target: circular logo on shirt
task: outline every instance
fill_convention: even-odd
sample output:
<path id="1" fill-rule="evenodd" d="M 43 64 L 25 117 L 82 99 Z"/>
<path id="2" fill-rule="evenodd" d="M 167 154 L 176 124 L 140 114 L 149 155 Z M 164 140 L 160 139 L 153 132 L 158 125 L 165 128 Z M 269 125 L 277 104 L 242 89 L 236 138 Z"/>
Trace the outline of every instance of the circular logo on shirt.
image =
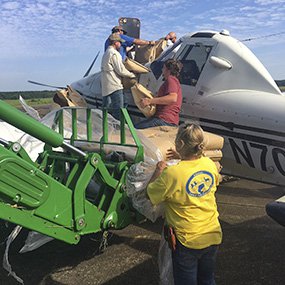
<path id="1" fill-rule="evenodd" d="M 188 179 L 186 186 L 186 190 L 188 194 L 194 197 L 201 197 L 207 194 L 211 189 L 214 183 L 214 178 L 212 174 L 210 172 L 206 171 L 199 171 L 195 173 Z"/>

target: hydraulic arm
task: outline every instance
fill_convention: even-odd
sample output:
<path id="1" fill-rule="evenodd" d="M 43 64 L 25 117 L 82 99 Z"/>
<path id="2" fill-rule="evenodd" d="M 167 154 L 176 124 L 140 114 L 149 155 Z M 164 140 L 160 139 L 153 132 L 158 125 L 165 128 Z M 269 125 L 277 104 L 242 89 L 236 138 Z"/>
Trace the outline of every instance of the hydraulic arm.
<path id="1" fill-rule="evenodd" d="M 143 160 L 143 148 L 137 136 L 127 111 L 122 109 L 120 129 L 120 141 L 115 143 L 108 140 L 108 130 L 107 111 L 103 112 L 102 128 L 103 132 L 99 141 L 92 141 L 92 109 L 83 109 L 86 114 L 86 142 L 98 144 L 98 150 L 94 152 L 83 151 L 74 145 L 78 140 L 77 111 L 76 107 L 71 110 L 72 120 L 72 135 L 68 142 L 64 138 L 64 128 L 63 109 L 58 111 L 57 122 L 57 132 L 1 101 L 0 106 L 0 118 L 45 143 L 45 148 L 36 161 L 32 161 L 27 153 L 19 143 L 0 140 L 0 219 L 8 221 L 72 244 L 78 243 L 82 235 L 109 229 L 119 229 L 125 227 L 134 219 L 135 213 L 124 190 L 127 170 L 131 164 Z M 117 146 L 136 149 L 136 155 L 132 161 L 124 159 L 113 161 L 109 159 L 104 150 L 105 145 L 111 146 Z M 126 143 L 126 132 L 131 134 L 133 144 Z M 60 146 L 63 150 L 54 150 Z"/>

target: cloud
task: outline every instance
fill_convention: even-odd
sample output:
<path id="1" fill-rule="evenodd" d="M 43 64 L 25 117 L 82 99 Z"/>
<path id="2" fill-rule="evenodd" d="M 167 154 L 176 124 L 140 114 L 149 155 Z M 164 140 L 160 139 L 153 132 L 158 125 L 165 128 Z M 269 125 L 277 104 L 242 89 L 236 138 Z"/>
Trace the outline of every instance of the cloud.
<path id="1" fill-rule="evenodd" d="M 175 0 L 177 1 L 173 0 L 175 1 L 156 1 L 150 2 L 147 6 L 148 9 L 158 9 L 158 12 L 161 9 L 165 10 L 170 8 L 172 7 L 183 6 L 185 3 L 185 1 L 181 1 Z M 169 12 L 171 12 L 170 10 Z"/>
<path id="2" fill-rule="evenodd" d="M 276 1 L 276 3 L 270 6 L 265 6 L 260 4 L 250 5 L 248 1 L 245 1 L 246 6 L 241 3 L 236 3 L 231 6 L 223 7 L 218 10 L 214 9 L 210 9 L 202 13 L 195 16 L 196 28 L 206 27 L 208 28 L 219 27 L 219 29 L 225 28 L 231 31 L 232 34 L 240 35 L 247 38 L 249 34 L 254 34 L 258 33 L 263 34 L 271 34 L 273 30 L 275 32 L 281 31 L 284 26 L 284 17 L 285 9 L 284 5 L 278 6 L 281 1 Z"/>
<path id="3" fill-rule="evenodd" d="M 55 53 L 47 49 L 47 45 L 59 51 L 63 49 L 67 52 L 73 52 L 75 48 L 80 52 L 84 52 L 86 46 L 96 44 L 108 35 L 112 26 L 116 24 L 118 19 L 122 14 L 122 6 L 126 16 L 137 17 L 141 19 L 142 27 L 142 36 L 153 39 L 162 36 L 169 30 L 175 30 L 181 34 L 205 27 L 217 30 L 225 28 L 235 33 L 241 34 L 252 33 L 257 30 L 263 32 L 271 28 L 276 30 L 281 27 L 280 20 L 283 21 L 284 8 L 279 5 L 285 1 L 274 1 L 257 0 L 253 2 L 246 1 L 236 2 L 227 2 L 227 5 L 222 6 L 218 3 L 214 5 L 212 1 L 205 1 L 199 6 L 192 1 L 152 1 L 128 2 L 124 0 L 119 1 L 111 0 L 107 1 L 99 0 L 73 0 L 69 1 L 63 0 L 28 0 L 24 1 L 3 1 L 0 13 L 1 20 L 0 33 L 8 47 L 16 39 L 16 43 L 22 44 L 19 54 L 34 52 L 38 54 L 54 55 Z M 205 11 L 203 4 L 208 6 Z M 10 50 L 6 48 L 6 53 Z"/>
<path id="4" fill-rule="evenodd" d="M 285 0 L 256 0 L 255 2 L 256 4 L 265 5 L 280 4 L 281 4 L 285 3 Z"/>
<path id="5" fill-rule="evenodd" d="M 116 25 L 120 16 L 139 18 L 141 22 L 141 38 L 148 40 L 157 39 L 164 36 L 170 31 L 174 30 L 180 37 L 187 33 L 203 29 L 216 30 L 228 29 L 234 37 L 242 39 L 267 35 L 284 30 L 285 0 L 273 0 L 269 1 L 263 0 L 218 1 L 176 0 L 156 1 L 142 0 L 138 1 L 116 0 L 16 0 L 12 1 L 2 0 L 0 4 L 0 60 L 7 60 L 11 61 L 18 60 L 32 60 L 33 65 L 42 59 L 57 60 L 62 59 L 73 62 L 80 58 L 88 58 L 92 59 L 99 49 L 103 54 L 103 47 L 105 39 L 109 34 L 112 26 Z M 255 45 L 265 45 L 285 41 L 285 36 L 271 37 L 270 41 L 260 40 Z"/>
<path id="6" fill-rule="evenodd" d="M 2 4 L 2 8 L 4 9 L 11 10 L 15 10 L 15 9 L 19 8 L 20 5 L 21 4 L 15 1 L 10 1 L 12 2 L 5 2 Z"/>

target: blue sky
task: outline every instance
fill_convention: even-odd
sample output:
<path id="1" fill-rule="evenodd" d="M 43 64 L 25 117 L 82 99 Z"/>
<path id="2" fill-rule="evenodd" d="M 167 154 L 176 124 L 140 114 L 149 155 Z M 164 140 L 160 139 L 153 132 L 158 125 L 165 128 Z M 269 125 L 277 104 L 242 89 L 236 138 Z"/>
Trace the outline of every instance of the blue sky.
<path id="1" fill-rule="evenodd" d="M 262 38 L 245 43 L 257 56 L 270 72 L 274 79 L 285 79 L 285 0 L 232 0 L 225 1 L 201 0 L 166 0 L 152 1 L 142 0 L 138 1 L 114 0 L 19 0 L 12 1 L 1 0 L 0 5 L 0 91 L 42 90 L 46 88 L 30 84 L 26 80 L 32 80 L 54 85 L 64 86 L 82 77 L 100 49 L 101 53 L 93 71 L 98 70 L 103 52 L 103 45 L 106 38 L 110 33 L 112 26 L 116 25 L 119 17 L 132 17 L 139 18 L 141 22 L 141 39 L 154 40 L 166 35 L 170 31 L 175 31 L 180 36 L 193 31 L 209 29 L 219 31 L 223 29 L 229 30 L 231 35 L 241 40 L 248 38 L 257 38 L 276 33 L 284 33 L 277 36 Z"/>

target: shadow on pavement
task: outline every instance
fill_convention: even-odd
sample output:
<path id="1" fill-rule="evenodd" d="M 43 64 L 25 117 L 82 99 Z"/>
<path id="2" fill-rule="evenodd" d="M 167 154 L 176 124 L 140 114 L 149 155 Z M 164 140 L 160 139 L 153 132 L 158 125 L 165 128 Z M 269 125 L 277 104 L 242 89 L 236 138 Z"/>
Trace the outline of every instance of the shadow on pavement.
<path id="1" fill-rule="evenodd" d="M 114 232 L 108 240 L 109 245 L 103 254 L 98 254 L 100 236 L 96 236 L 94 241 L 85 236 L 77 246 L 73 246 L 57 241 L 53 241 L 31 253 L 18 254 L 17 250 L 21 247 L 15 242 L 12 246 L 9 259 L 13 269 L 28 285 L 53 285 L 102 284 L 107 285 L 130 284 L 144 284 L 149 285 L 158 284 L 158 276 L 157 255 L 162 225 L 161 219 L 154 223 L 149 222 L 139 225 L 131 225 L 123 230 Z M 285 257 L 285 228 L 277 224 L 266 216 L 264 208 L 266 202 L 281 197 L 284 189 L 265 185 L 261 188 L 259 183 L 255 189 L 244 189 L 247 182 L 240 181 L 241 184 L 223 185 L 218 193 L 218 204 L 223 232 L 223 241 L 219 251 L 217 260 L 216 281 L 218 285 L 284 285 Z M 12 277 L 9 277 L 0 264 L 0 285 L 19 285 Z M 0 257 L 4 254 L 5 247 L 1 245 L 0 250 Z"/>

